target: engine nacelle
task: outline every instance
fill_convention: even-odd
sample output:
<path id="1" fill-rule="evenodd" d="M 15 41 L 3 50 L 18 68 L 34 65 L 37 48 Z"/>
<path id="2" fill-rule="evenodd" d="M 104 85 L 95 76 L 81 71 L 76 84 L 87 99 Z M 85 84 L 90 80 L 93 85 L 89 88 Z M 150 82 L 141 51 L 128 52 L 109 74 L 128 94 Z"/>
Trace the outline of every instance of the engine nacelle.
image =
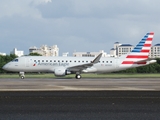
<path id="1" fill-rule="evenodd" d="M 64 76 L 72 73 L 63 68 L 58 68 L 54 70 L 54 75 L 58 77 Z"/>

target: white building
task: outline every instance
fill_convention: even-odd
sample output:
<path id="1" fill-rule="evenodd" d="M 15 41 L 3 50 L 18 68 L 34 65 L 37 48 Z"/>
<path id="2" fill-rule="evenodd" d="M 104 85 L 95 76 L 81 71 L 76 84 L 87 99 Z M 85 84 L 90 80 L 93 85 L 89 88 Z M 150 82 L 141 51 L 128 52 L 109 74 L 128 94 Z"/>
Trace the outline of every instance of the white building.
<path id="1" fill-rule="evenodd" d="M 115 42 L 114 44 L 114 48 L 116 51 L 116 55 L 114 55 L 115 57 L 118 56 L 118 47 L 122 44 L 118 42 Z"/>
<path id="2" fill-rule="evenodd" d="M 102 57 L 108 57 L 106 52 L 105 52 L 102 50 L 98 52 L 74 52 L 73 55 L 75 57 L 95 57 L 99 55 L 101 53 L 102 53 Z"/>
<path id="3" fill-rule="evenodd" d="M 126 54 L 130 52 L 134 49 L 134 46 L 129 44 L 120 44 L 122 45 L 118 46 L 118 52 L 117 50 L 118 55 L 116 56 L 120 57 L 122 55 Z"/>
<path id="4" fill-rule="evenodd" d="M 5 56 L 6 56 L 6 53 L 1 53 L 0 51 L 0 55 Z"/>
<path id="5" fill-rule="evenodd" d="M 150 56 L 149 54 L 150 58 L 153 58 L 160 57 L 160 44 L 157 44 L 151 47 Z"/>
<path id="6" fill-rule="evenodd" d="M 43 45 L 39 48 L 38 48 L 34 46 L 35 47 L 30 47 L 29 49 L 29 53 L 37 53 L 42 55 L 43 56 L 59 56 L 59 47 L 58 49 L 57 45 L 55 45 L 48 47 L 47 45 Z"/>
<path id="7" fill-rule="evenodd" d="M 118 55 L 118 48 L 121 44 L 119 42 L 115 42 L 114 45 L 115 46 L 111 49 L 110 50 L 110 56 L 113 57 L 117 57 Z"/>
<path id="8" fill-rule="evenodd" d="M 114 48 L 113 47 L 110 51 L 110 57 L 117 57 L 117 50 Z"/>
<path id="9" fill-rule="evenodd" d="M 129 44 L 120 44 L 119 42 L 115 42 L 114 45 L 114 49 L 113 47 L 110 51 L 110 56 L 112 57 L 116 57 L 116 56 L 120 57 L 121 55 L 126 54 L 130 52 L 134 49 L 134 46 Z M 159 57 L 160 59 L 160 44 L 157 44 L 153 46 L 152 45 L 149 55 L 150 58 L 154 58 Z"/>
<path id="10" fill-rule="evenodd" d="M 69 53 L 67 52 L 65 53 L 63 53 L 62 56 L 64 57 L 68 57 Z"/>
<path id="11" fill-rule="evenodd" d="M 113 47 L 110 51 L 110 56 L 113 57 L 120 57 L 120 56 L 128 53 L 132 51 L 130 50 L 133 50 L 134 46 L 129 44 L 120 44 L 119 42 L 115 42 L 114 45 L 114 49 Z"/>
<path id="12" fill-rule="evenodd" d="M 24 51 L 18 51 L 17 48 L 14 48 L 13 51 L 10 52 L 10 54 L 14 54 L 19 57 L 24 55 Z"/>

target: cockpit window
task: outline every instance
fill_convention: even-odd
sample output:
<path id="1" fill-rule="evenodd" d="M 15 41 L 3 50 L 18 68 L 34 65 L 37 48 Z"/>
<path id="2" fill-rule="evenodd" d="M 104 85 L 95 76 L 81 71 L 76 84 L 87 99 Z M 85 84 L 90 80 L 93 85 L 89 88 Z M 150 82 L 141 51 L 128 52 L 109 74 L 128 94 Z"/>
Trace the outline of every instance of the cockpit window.
<path id="1" fill-rule="evenodd" d="M 18 59 L 14 59 L 14 60 L 11 61 L 13 62 L 18 62 Z"/>

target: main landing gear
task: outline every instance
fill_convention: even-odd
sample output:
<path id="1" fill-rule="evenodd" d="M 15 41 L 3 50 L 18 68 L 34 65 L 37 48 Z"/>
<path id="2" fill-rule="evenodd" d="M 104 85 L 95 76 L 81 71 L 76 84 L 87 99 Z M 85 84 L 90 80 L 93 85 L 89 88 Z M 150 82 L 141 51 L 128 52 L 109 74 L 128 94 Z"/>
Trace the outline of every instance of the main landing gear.
<path id="1" fill-rule="evenodd" d="M 19 75 L 22 80 L 23 78 L 24 80 L 25 76 L 24 72 L 19 72 Z"/>
<path id="2" fill-rule="evenodd" d="M 75 78 L 77 79 L 81 79 L 81 75 L 80 74 L 76 74 Z"/>

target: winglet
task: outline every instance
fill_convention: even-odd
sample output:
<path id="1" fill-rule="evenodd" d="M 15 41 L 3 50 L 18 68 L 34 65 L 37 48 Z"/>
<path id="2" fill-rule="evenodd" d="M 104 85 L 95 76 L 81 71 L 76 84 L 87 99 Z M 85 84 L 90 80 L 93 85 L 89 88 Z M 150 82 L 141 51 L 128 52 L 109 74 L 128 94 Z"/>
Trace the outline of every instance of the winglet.
<path id="1" fill-rule="evenodd" d="M 90 63 L 94 64 L 98 63 L 101 57 L 102 57 L 102 53 L 101 53 Z"/>

